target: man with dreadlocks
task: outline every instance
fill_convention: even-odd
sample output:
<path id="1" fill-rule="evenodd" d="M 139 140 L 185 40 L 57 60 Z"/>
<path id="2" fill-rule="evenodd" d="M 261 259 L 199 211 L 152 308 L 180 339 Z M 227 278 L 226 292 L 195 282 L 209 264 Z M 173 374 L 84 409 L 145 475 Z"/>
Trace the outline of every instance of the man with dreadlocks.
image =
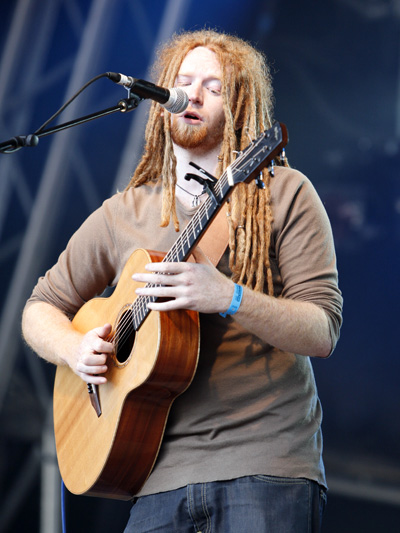
<path id="1" fill-rule="evenodd" d="M 313 187 L 304 175 L 290 168 L 285 159 L 272 177 L 264 170 L 265 190 L 252 183 L 235 187 L 226 211 L 230 243 L 216 268 L 199 248 L 194 251 L 194 262 L 164 262 L 147 265 L 147 271 L 134 274 L 134 280 L 151 284 L 137 289 L 138 294 L 156 297 L 147 305 L 154 311 L 189 309 L 199 312 L 201 337 L 199 363 L 191 386 L 172 405 L 159 456 L 152 472 L 136 498 L 126 532 L 264 532 L 318 532 L 326 485 L 322 460 L 321 411 L 309 356 L 326 357 L 332 353 L 339 335 L 342 299 L 338 287 L 333 242 L 328 218 Z M 188 94 L 190 104 L 185 112 L 172 116 L 154 102 L 150 110 L 143 156 L 126 190 L 107 200 L 77 231 L 54 267 L 37 284 L 22 317 L 25 338 L 41 356 L 58 365 L 67 365 L 83 380 L 100 386 L 106 382 L 107 358 L 113 351 L 113 345 L 107 340 L 112 326 L 103 324 L 83 335 L 74 330 L 69 320 L 85 302 L 115 283 L 134 248 L 168 251 L 207 195 L 198 181 L 183 179 L 192 170 L 190 160 L 218 178 L 252 138 L 271 126 L 272 94 L 270 75 L 263 55 L 238 38 L 207 30 L 177 35 L 161 50 L 157 65 L 158 85 L 182 87 Z M 243 293 L 238 309 L 229 309 L 238 286 Z"/>

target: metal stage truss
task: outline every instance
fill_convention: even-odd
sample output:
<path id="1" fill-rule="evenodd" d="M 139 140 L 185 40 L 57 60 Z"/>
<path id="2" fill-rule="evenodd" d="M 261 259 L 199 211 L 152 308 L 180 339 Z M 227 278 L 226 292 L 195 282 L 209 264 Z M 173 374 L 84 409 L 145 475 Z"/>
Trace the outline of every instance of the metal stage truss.
<path id="1" fill-rule="evenodd" d="M 21 339 L 20 328 L 21 310 L 37 278 L 51 263 L 50 249 L 63 222 L 61 217 L 66 201 L 74 212 L 68 184 L 73 182 L 74 194 L 79 200 L 79 210 L 84 218 L 129 176 L 141 147 L 146 109 L 145 105 L 127 119 L 119 118 L 125 133 L 119 146 L 117 170 L 106 186 L 101 188 L 91 170 L 93 158 L 98 157 L 96 147 L 86 150 L 82 146 L 82 131 L 80 126 L 41 140 L 38 148 L 26 148 L 19 153 L 0 155 L 0 262 L 3 280 L 7 280 L 2 290 L 0 357 L 0 411 L 3 424 L 4 445 L 23 440 L 25 446 L 23 459 L 0 467 L 1 486 L 8 486 L 0 505 L 0 530 L 4 531 L 22 509 L 26 498 L 39 478 L 41 489 L 40 532 L 45 533 L 60 531 L 59 477 L 55 455 L 52 422 L 52 381 L 48 375 L 48 366 L 33 356 Z M 0 67 L 0 120 L 2 140 L 34 131 L 91 78 L 115 67 L 105 64 L 106 51 L 114 46 L 116 28 L 122 16 L 131 29 L 130 42 L 135 42 L 141 60 L 130 50 L 125 51 L 132 69 L 140 65 L 139 77 L 146 77 L 148 65 L 152 63 L 156 44 L 166 39 L 181 26 L 190 3 L 186 0 L 167 0 L 155 18 L 148 2 L 94 0 L 83 2 L 76 0 L 20 0 L 3 15 L 9 17 L 9 30 L 4 37 Z M 61 115 L 59 123 L 90 113 L 88 97 L 83 93 Z M 59 46 L 61 35 L 68 40 L 67 51 L 62 60 L 50 64 L 49 51 Z M 95 94 L 97 109 L 111 105 L 98 89 Z M 125 97 L 124 90 L 112 88 L 114 100 Z M 6 422 L 17 414 L 19 422 L 12 425 Z M 18 213 L 18 222 L 10 226 L 10 219 Z M 107 123 L 96 124 L 98 130 L 106 129 Z M 50 99 L 52 107 L 44 105 Z M 31 151 L 41 151 L 39 157 Z M 33 173 L 31 169 L 33 163 L 37 165 Z M 34 110 L 42 107 L 40 115 Z"/>

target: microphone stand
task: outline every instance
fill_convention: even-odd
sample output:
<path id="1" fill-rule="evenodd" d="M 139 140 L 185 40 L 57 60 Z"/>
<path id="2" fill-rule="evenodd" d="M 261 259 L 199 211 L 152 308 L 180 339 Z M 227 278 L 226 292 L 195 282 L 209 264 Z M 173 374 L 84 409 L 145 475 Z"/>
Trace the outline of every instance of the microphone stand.
<path id="1" fill-rule="evenodd" d="M 143 99 L 129 90 L 127 98 L 119 101 L 117 105 L 70 121 L 51 128 L 42 130 L 39 128 L 36 133 L 25 136 L 16 136 L 9 140 L 0 143 L 0 153 L 12 153 L 17 151 L 23 147 L 30 146 L 37 146 L 40 138 L 93 120 L 99 118 L 118 112 L 126 113 L 136 108 Z M 101 408 L 97 388 L 98 387 L 88 383 L 88 390 L 90 397 L 90 401 L 96 412 L 97 416 L 101 416 Z"/>
<path id="2" fill-rule="evenodd" d="M 37 146 L 40 138 L 93 120 L 99 118 L 118 112 L 126 113 L 136 108 L 143 99 L 135 94 L 130 92 L 128 97 L 119 101 L 117 105 L 88 115 L 76 119 L 42 131 L 38 131 L 36 134 L 32 134 L 25 136 L 17 136 L 0 143 L 0 153 L 12 153 L 17 151 L 23 147 L 29 146 L 32 147 Z"/>

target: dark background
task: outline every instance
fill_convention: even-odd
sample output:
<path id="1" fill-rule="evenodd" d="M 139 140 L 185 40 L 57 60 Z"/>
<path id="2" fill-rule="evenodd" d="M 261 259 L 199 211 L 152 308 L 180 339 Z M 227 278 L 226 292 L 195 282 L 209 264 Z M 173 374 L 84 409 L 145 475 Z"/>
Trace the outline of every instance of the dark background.
<path id="1" fill-rule="evenodd" d="M 0 142 L 14 135 L 32 133 L 87 81 L 101 72 L 114 71 L 144 78 L 160 35 L 168 37 L 173 29 L 194 29 L 208 26 L 236 33 L 264 50 L 272 66 L 276 99 L 275 118 L 287 125 L 290 137 L 287 152 L 291 165 L 309 175 L 323 200 L 331 220 L 336 244 L 341 288 L 344 295 L 344 323 L 338 347 L 331 359 L 312 361 L 324 410 L 325 459 L 330 490 L 324 532 L 396 532 L 400 518 L 399 409 L 399 349 L 397 343 L 399 304 L 400 182 L 399 178 L 400 96 L 400 2 L 396 0 L 332 0 L 300 2 L 293 0 L 202 1 L 116 0 L 105 7 L 104 0 L 60 1 L 38 0 L 0 1 Z M 59 505 L 59 497 L 45 479 L 55 468 L 54 452 L 51 446 L 51 398 L 54 368 L 33 356 L 20 339 L 20 312 L 38 276 L 53 264 L 72 232 L 102 200 L 126 184 L 135 162 L 134 148 L 140 152 L 141 129 L 144 120 L 137 110 L 125 116 L 119 113 L 39 141 L 39 146 L 0 156 L 0 325 L 0 532 L 45 531 L 52 500 Z M 68 531 L 121 531 L 129 513 L 130 504 L 66 495 Z M 107 80 L 100 80 L 82 94 L 61 121 L 116 105 L 126 92 Z"/>

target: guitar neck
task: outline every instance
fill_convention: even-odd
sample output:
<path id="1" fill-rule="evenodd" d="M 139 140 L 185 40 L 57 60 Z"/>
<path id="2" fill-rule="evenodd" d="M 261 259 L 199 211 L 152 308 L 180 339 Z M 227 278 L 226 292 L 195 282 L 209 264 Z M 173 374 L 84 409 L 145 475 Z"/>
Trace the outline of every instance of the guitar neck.
<path id="1" fill-rule="evenodd" d="M 228 182 L 227 177 L 223 174 L 214 187 L 212 192 L 213 196 L 209 196 L 198 209 L 183 231 L 163 259 L 163 262 L 181 262 L 187 260 L 191 252 L 219 210 L 227 196 L 231 188 Z M 132 318 L 134 329 L 137 331 L 150 312 L 146 303 L 155 302 L 157 298 L 150 296 L 138 296 L 132 306 Z M 157 286 L 154 284 L 148 284 L 145 286 Z"/>
<path id="2" fill-rule="evenodd" d="M 259 175 L 262 168 L 272 161 L 275 156 L 281 152 L 287 141 L 287 133 L 286 128 L 283 124 L 275 123 L 270 129 L 266 131 L 255 141 L 239 154 L 235 161 L 225 170 L 219 179 L 214 185 L 210 194 L 193 216 L 174 244 L 165 256 L 162 262 L 180 262 L 185 261 L 231 192 L 235 184 L 249 181 Z M 132 305 L 132 314 L 133 324 L 136 330 L 138 329 L 149 313 L 147 303 L 156 301 L 157 297 L 139 296 Z M 155 286 L 153 283 L 146 286 Z"/>
<path id="3" fill-rule="evenodd" d="M 224 173 L 214 186 L 211 197 L 209 195 L 196 212 L 165 257 L 163 261 L 168 262 L 179 262 L 187 260 L 191 252 L 215 216 L 226 199 L 230 191 L 230 187 Z"/>

